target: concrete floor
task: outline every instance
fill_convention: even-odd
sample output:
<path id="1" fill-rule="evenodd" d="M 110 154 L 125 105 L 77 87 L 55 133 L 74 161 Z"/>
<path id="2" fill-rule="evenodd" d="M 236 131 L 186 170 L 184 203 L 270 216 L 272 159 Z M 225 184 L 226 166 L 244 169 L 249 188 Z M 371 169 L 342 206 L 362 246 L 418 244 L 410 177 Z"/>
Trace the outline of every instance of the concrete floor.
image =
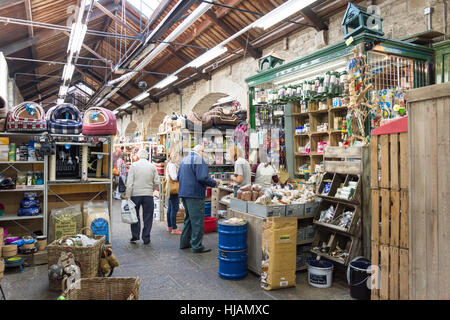
<path id="1" fill-rule="evenodd" d="M 120 202 L 115 200 L 113 214 L 113 250 L 121 265 L 114 270 L 113 276 L 120 277 L 140 277 L 141 281 L 140 292 L 140 299 L 156 299 L 219 300 L 223 299 L 236 300 L 268 300 L 272 299 L 290 300 L 305 299 L 332 300 L 351 299 L 348 287 L 343 277 L 343 271 L 336 272 L 332 287 L 327 289 L 312 288 L 307 282 L 307 271 L 297 272 L 296 287 L 272 291 L 266 291 L 260 288 L 259 277 L 250 272 L 246 278 L 236 281 L 222 280 L 217 273 L 218 267 L 217 250 L 218 236 L 217 232 L 206 234 L 204 238 L 204 245 L 213 251 L 203 254 L 193 254 L 189 249 L 179 250 L 179 236 L 168 233 L 164 222 L 154 222 L 151 234 L 151 245 L 143 245 L 141 241 L 134 245 L 129 242 L 130 236 L 129 226 L 120 222 Z M 7 270 L 1 283 L 8 300 L 21 299 L 56 299 L 57 294 L 48 290 L 47 265 L 43 265 L 36 267 L 29 267 L 22 273 L 12 270 Z"/>

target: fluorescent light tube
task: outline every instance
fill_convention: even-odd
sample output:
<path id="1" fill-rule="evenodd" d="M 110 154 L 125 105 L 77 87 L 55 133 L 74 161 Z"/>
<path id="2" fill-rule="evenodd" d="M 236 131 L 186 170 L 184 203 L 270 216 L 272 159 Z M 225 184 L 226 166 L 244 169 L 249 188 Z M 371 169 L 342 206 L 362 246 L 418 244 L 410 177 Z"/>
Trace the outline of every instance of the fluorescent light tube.
<path id="1" fill-rule="evenodd" d="M 197 68 L 214 59 L 224 53 L 228 50 L 228 48 L 224 46 L 218 46 L 209 50 L 191 62 L 188 66 L 195 68 Z"/>
<path id="2" fill-rule="evenodd" d="M 255 21 L 253 26 L 256 27 L 261 28 L 265 30 L 275 25 L 276 24 L 308 6 L 317 1 L 318 0 L 291 0 L 278 7 L 256 21 Z"/>
<path id="3" fill-rule="evenodd" d="M 73 40 L 74 42 L 75 34 L 75 29 L 77 24 L 75 23 L 73 23 L 71 29 L 71 31 L 69 37 L 69 41 L 68 45 L 67 52 L 69 52 L 72 46 Z"/>
<path id="4" fill-rule="evenodd" d="M 155 85 L 154 87 L 157 88 L 163 88 L 170 84 L 174 82 L 178 79 L 178 76 L 174 75 L 173 76 L 169 76 Z"/>
<path id="5" fill-rule="evenodd" d="M 150 95 L 150 93 L 149 92 L 145 92 L 141 94 L 134 98 L 133 100 L 138 101 L 140 101 L 144 99 Z"/>
<path id="6" fill-rule="evenodd" d="M 59 96 L 63 97 L 67 94 L 68 88 L 68 86 L 61 86 L 59 92 Z"/>
<path id="7" fill-rule="evenodd" d="M 72 77 L 74 70 L 75 66 L 72 64 L 66 64 L 64 68 L 63 75 L 63 81 L 70 80 Z"/>
<path id="8" fill-rule="evenodd" d="M 131 107 L 131 103 L 129 102 L 128 102 L 124 104 L 120 107 L 118 108 L 121 110 L 127 109 L 130 105 Z"/>
<path id="9" fill-rule="evenodd" d="M 80 50 L 84 40 L 85 35 L 87 31 L 87 24 L 75 23 L 75 28 L 72 30 L 73 34 L 73 40 L 70 44 L 69 49 L 69 51 L 75 53 L 79 53 Z"/>
<path id="10" fill-rule="evenodd" d="M 81 30 L 81 34 L 79 38 L 79 42 L 77 44 L 76 51 L 74 52 L 79 53 L 83 44 L 84 40 L 87 30 L 87 25 L 85 24 L 83 24 Z"/>

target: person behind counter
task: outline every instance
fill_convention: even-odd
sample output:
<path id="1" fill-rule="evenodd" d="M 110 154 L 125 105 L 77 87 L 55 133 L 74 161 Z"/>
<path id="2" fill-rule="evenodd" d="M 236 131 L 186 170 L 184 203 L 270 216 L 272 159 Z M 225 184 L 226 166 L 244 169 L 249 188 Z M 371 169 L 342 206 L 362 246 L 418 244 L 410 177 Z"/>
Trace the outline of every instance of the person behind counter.
<path id="1" fill-rule="evenodd" d="M 231 179 L 234 183 L 234 196 L 237 197 L 237 193 L 238 189 L 246 185 L 251 184 L 251 170 L 249 162 L 244 158 L 244 151 L 238 146 L 234 145 L 233 147 L 229 149 L 230 156 L 234 163 L 234 176 L 231 176 Z"/>
<path id="2" fill-rule="evenodd" d="M 217 182 L 209 177 L 208 166 L 203 159 L 204 154 L 204 150 L 202 146 L 198 145 L 193 148 L 193 151 L 182 159 L 178 172 L 179 190 L 179 196 L 182 200 L 186 215 L 180 241 L 180 249 L 192 248 L 192 253 L 202 253 L 211 251 L 211 249 L 206 249 L 202 244 L 204 232 L 204 221 L 205 203 L 206 187 L 216 187 Z"/>
<path id="3" fill-rule="evenodd" d="M 260 185 L 263 188 L 267 188 L 271 187 L 272 183 L 278 183 L 279 181 L 277 171 L 270 162 L 259 162 L 252 165 L 251 172 L 251 179 L 252 183 Z"/>

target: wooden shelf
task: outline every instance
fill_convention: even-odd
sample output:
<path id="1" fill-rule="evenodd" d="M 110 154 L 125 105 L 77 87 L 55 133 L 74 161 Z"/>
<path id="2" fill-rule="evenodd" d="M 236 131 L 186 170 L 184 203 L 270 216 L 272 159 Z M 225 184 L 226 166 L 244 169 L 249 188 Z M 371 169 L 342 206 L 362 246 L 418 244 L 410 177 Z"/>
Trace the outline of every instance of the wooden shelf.
<path id="1" fill-rule="evenodd" d="M 299 267 L 297 267 L 296 271 L 300 271 L 307 270 L 308 269 L 308 265 L 306 263 L 306 265 Z"/>
<path id="2" fill-rule="evenodd" d="M 302 117 L 305 116 L 309 116 L 309 113 L 308 112 L 305 112 L 301 113 L 292 113 L 292 116 Z"/>
<path id="3" fill-rule="evenodd" d="M 340 107 L 333 107 L 328 110 L 332 111 L 344 111 L 348 109 L 348 108 L 347 106 L 344 106 Z"/>
<path id="4" fill-rule="evenodd" d="M 316 220 L 314 220 L 313 223 L 317 225 L 325 227 L 333 230 L 339 232 L 347 234 L 349 234 L 349 230 L 332 224 L 326 223 Z"/>
<path id="5" fill-rule="evenodd" d="M 312 239 L 314 238 L 305 240 L 299 241 L 297 241 L 297 245 L 311 244 L 312 243 L 314 239 Z"/>
<path id="6" fill-rule="evenodd" d="M 38 191 L 42 191 L 44 190 L 44 186 L 42 184 L 42 187 L 38 188 L 30 188 L 8 189 L 2 189 L 1 188 L 0 193 L 5 192 L 27 192 Z"/>
<path id="7" fill-rule="evenodd" d="M 310 155 L 310 154 L 296 153 L 295 152 L 295 156 L 304 157 L 309 157 Z"/>
<path id="8" fill-rule="evenodd" d="M 44 161 L 0 161 L 0 164 L 13 164 L 11 165 L 16 164 L 44 164 Z"/>
<path id="9" fill-rule="evenodd" d="M 43 218 L 43 215 L 41 214 L 33 216 L 18 216 L 17 214 L 7 213 L 9 214 L 4 214 L 1 216 L 0 217 L 0 221 L 7 221 L 18 220 L 35 219 L 39 219 Z"/>
<path id="10" fill-rule="evenodd" d="M 327 135 L 330 133 L 327 131 L 324 131 L 320 132 L 313 132 L 309 134 L 310 136 L 319 135 Z"/>
<path id="11" fill-rule="evenodd" d="M 337 263 L 345 265 L 345 260 L 341 258 L 337 258 L 325 253 L 319 252 L 315 250 L 312 249 L 311 252 L 317 254 L 317 255 L 322 257 L 333 261 Z"/>
<path id="12" fill-rule="evenodd" d="M 323 153 L 311 152 L 311 154 L 309 155 L 314 156 L 323 156 Z"/>
<path id="13" fill-rule="evenodd" d="M 310 114 L 314 114 L 312 115 L 317 114 L 328 113 L 329 109 L 325 109 L 321 110 L 316 110 L 307 112 Z"/>

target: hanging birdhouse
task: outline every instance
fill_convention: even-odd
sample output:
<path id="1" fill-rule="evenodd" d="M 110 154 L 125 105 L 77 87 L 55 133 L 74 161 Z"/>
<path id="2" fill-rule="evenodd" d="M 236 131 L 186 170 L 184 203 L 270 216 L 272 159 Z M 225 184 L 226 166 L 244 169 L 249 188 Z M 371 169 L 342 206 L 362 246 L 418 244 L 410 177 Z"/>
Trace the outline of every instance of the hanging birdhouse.
<path id="1" fill-rule="evenodd" d="M 356 5 L 352 3 L 349 3 L 343 19 L 342 24 L 344 27 L 344 39 L 363 33 L 367 33 L 382 36 L 384 36 L 384 32 L 382 30 L 382 20 L 381 16 L 376 12 L 372 12 L 366 8 Z"/>
<path id="2" fill-rule="evenodd" d="M 260 72 L 266 70 L 271 69 L 277 66 L 278 65 L 282 65 L 284 61 L 283 59 L 278 56 L 272 51 L 270 53 L 264 56 L 259 59 L 259 70 Z"/>

